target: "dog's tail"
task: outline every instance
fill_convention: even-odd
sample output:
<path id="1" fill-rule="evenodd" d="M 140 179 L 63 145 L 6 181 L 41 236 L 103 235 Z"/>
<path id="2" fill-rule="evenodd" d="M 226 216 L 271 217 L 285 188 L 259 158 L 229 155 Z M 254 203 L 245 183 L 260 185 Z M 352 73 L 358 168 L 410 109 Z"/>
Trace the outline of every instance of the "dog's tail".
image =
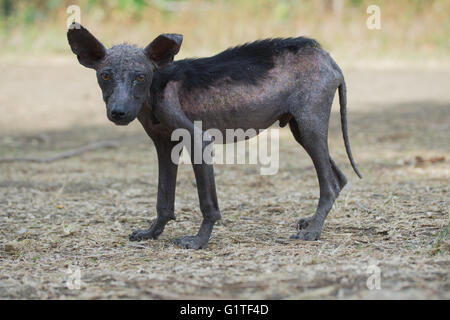
<path id="1" fill-rule="evenodd" d="M 341 119 L 341 127 L 345 146 L 348 157 L 353 168 L 356 174 L 361 178 L 363 177 L 357 168 L 354 160 L 352 154 L 349 141 L 348 134 L 347 124 L 346 107 L 347 102 L 346 95 L 346 86 L 344 78 L 342 76 L 342 81 L 338 88 L 339 96 L 340 109 Z"/>

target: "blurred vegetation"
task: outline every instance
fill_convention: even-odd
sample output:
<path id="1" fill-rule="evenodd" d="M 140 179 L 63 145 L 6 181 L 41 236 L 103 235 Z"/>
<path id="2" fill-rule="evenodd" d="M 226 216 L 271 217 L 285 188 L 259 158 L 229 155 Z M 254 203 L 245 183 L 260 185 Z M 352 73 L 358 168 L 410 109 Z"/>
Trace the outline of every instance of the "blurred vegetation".
<path id="1" fill-rule="evenodd" d="M 191 1 L 167 0 L 0 0 L 0 53 L 69 53 L 65 35 L 68 5 L 79 5 L 81 12 L 81 23 L 87 27 L 108 46 L 123 40 L 143 46 L 159 33 L 168 32 L 182 33 L 185 37 L 181 56 L 190 55 L 198 56 L 213 53 L 230 46 L 260 38 L 304 35 L 315 38 L 328 50 L 353 58 L 395 56 L 400 57 L 411 56 L 420 57 L 447 56 L 450 51 L 450 1 L 446 0 L 284 0 L 277 1 L 265 0 L 197 0 Z M 366 10 L 372 3 L 381 7 L 381 30 L 369 30 L 365 25 L 369 15 Z"/>

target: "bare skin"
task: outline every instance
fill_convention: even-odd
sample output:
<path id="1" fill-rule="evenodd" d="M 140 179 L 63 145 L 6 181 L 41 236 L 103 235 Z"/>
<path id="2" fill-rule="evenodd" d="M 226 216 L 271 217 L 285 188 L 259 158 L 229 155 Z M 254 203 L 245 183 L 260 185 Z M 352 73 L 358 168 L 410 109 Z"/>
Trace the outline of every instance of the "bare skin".
<path id="1" fill-rule="evenodd" d="M 320 189 L 320 197 L 318 206 L 314 215 L 298 220 L 298 232 L 290 238 L 305 240 L 319 240 L 324 221 L 332 206 L 347 180 L 330 156 L 328 150 L 328 124 L 333 97 L 339 88 L 344 139 L 349 157 L 355 170 L 359 175 L 352 158 L 348 141 L 345 114 L 345 82 L 340 69 L 327 53 L 318 47 L 306 46 L 294 51 L 286 50 L 274 57 L 273 65 L 264 77 L 254 84 L 237 82 L 225 77 L 216 81 L 207 87 L 187 88 L 181 79 L 170 79 L 161 86 L 160 79 L 171 67 L 171 63 L 181 44 L 181 35 L 161 35 L 144 49 L 122 45 L 107 50 L 85 29 L 74 26 L 68 33 L 69 43 L 82 64 L 96 70 L 107 108 L 108 118 L 119 125 L 126 125 L 137 117 L 154 144 L 158 153 L 159 174 L 157 208 L 157 218 L 148 229 L 134 231 L 130 236 L 131 241 L 155 239 L 161 234 L 169 221 L 175 219 L 174 207 L 177 165 L 171 161 L 171 153 L 174 143 L 171 139 L 172 131 L 179 128 L 187 129 L 191 135 L 192 143 L 203 150 L 210 144 L 201 139 L 203 134 L 194 125 L 194 121 L 202 121 L 203 130 L 214 128 L 223 131 L 227 129 L 265 129 L 277 121 L 283 126 L 288 123 L 296 141 L 303 146 L 310 156 L 317 172 Z M 213 166 L 204 162 L 193 164 L 203 221 L 197 234 L 192 236 L 185 236 L 175 239 L 175 243 L 183 248 L 199 249 L 207 246 L 215 222 L 221 218 L 215 187 Z"/>

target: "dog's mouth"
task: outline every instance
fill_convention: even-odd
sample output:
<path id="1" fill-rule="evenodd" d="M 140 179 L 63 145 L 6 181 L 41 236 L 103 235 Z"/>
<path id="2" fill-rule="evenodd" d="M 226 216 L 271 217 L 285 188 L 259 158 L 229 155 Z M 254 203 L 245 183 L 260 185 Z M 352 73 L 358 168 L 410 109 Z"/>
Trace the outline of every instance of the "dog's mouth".
<path id="1" fill-rule="evenodd" d="M 120 126 L 125 126 L 132 122 L 134 119 L 134 118 L 132 119 L 127 119 L 115 120 L 111 120 L 115 125 Z"/>
<path id="2" fill-rule="evenodd" d="M 137 117 L 132 114 L 129 113 L 123 116 L 119 117 L 116 116 L 116 117 L 112 115 L 108 112 L 107 114 L 107 118 L 116 125 L 121 126 L 125 126 L 132 122 L 132 121 Z"/>

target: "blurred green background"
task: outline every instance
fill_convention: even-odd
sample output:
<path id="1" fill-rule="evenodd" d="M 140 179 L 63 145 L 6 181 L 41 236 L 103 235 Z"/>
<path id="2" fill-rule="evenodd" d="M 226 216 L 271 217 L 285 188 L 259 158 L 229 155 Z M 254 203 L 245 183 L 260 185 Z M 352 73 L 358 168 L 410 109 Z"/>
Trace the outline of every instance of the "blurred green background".
<path id="1" fill-rule="evenodd" d="M 70 54 L 65 35 L 66 23 L 69 16 L 66 9 L 71 5 L 79 5 L 81 22 L 108 46 L 120 42 L 134 43 L 143 46 L 159 33 L 168 32 L 182 33 L 185 39 L 180 56 L 200 56 L 214 53 L 233 45 L 261 38 L 305 35 L 316 39 L 333 54 L 348 60 L 372 58 L 406 59 L 420 62 L 424 59 L 447 59 L 450 50 L 450 0 L 369 0 L 283 0 L 279 1 L 263 0 L 230 0 L 214 1 L 202 0 L 188 1 L 166 0 L 34 0 L 0 0 L 0 55 L 33 54 Z M 369 30 L 365 24 L 369 15 L 366 11 L 368 6 L 374 4 L 381 8 L 381 30 Z"/>

